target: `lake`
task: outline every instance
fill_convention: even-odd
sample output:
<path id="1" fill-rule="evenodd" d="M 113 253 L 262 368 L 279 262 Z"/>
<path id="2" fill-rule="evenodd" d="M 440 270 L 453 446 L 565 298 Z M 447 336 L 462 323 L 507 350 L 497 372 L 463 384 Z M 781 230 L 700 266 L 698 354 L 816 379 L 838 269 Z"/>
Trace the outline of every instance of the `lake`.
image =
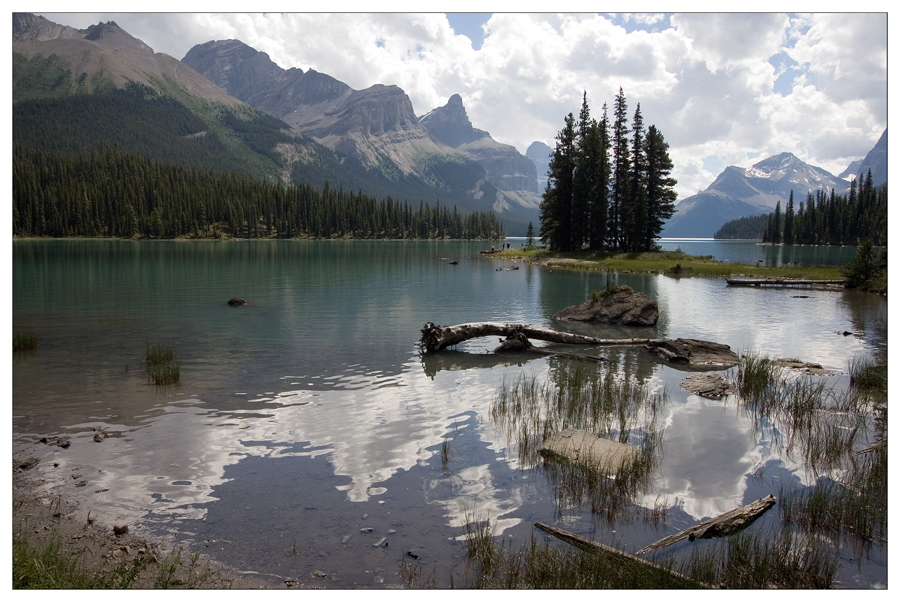
<path id="1" fill-rule="evenodd" d="M 849 363 L 864 358 L 887 361 L 887 304 L 885 298 L 863 292 L 729 288 L 723 280 L 622 274 L 616 280 L 659 301 L 659 324 L 640 328 L 555 323 L 550 316 L 606 286 L 605 275 L 553 270 L 480 256 L 484 242 L 22 240 L 13 242 L 13 329 L 37 334 L 39 349 L 13 357 L 13 433 L 15 450 L 41 459 L 33 474 L 46 480 L 46 491 L 83 499 L 102 520 L 163 536 L 278 584 L 289 578 L 317 588 L 396 587 L 402 563 L 413 562 L 442 587 L 460 584 L 466 560 L 465 523 L 488 518 L 507 545 L 526 545 L 537 521 L 555 525 L 630 551 L 736 506 L 788 488 L 812 488 L 820 475 L 783 443 L 784 424 L 757 420 L 730 397 L 716 402 L 679 389 L 688 373 L 656 360 L 639 346 L 570 350 L 607 356 L 613 368 L 665 398 L 654 421 L 664 450 L 650 484 L 632 501 L 633 513 L 610 520 L 583 504 L 562 504 L 541 463 L 524 464 L 518 446 L 491 412 L 500 387 L 523 377 L 554 383 L 567 363 L 557 358 L 493 355 L 497 338 L 473 340 L 441 353 L 421 357 L 416 344 L 424 322 L 446 325 L 479 321 L 519 322 L 607 338 L 697 338 L 728 344 L 733 349 L 814 362 L 841 373 L 824 379 L 845 390 Z M 867 546 L 863 554 L 841 538 L 840 587 L 886 587 L 887 541 Z M 143 360 L 149 345 L 170 346 L 180 361 L 180 383 L 162 388 L 149 384 Z M 776 507 L 751 527 L 765 533 L 781 524 Z M 640 509 L 666 507 L 664 524 L 644 520 Z M 39 443 L 40 437 L 69 436 L 68 450 Z M 92 441 L 97 428 L 110 436 L 99 444 Z M 229 307 L 232 296 L 248 300 L 245 306 Z M 671 553 L 691 553 L 686 541 Z"/>

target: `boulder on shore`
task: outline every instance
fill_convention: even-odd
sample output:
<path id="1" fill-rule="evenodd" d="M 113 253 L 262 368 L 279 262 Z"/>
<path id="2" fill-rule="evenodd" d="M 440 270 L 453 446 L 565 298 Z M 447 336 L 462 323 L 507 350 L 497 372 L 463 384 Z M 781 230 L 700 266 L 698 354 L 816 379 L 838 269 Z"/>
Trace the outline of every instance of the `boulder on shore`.
<path id="1" fill-rule="evenodd" d="M 685 365 L 689 368 L 702 368 L 719 369 L 734 366 L 739 363 L 739 357 L 729 346 L 713 342 L 694 339 L 680 339 L 658 341 L 647 344 L 645 348 L 652 353 L 665 360 L 672 363 Z"/>
<path id="2" fill-rule="evenodd" d="M 657 302 L 651 299 L 644 293 L 635 291 L 627 285 L 620 285 L 611 289 L 598 292 L 593 299 L 579 305 L 566 307 L 551 317 L 556 320 L 565 320 L 627 325 L 650 326 L 657 324 L 659 313 Z"/>
<path id="3" fill-rule="evenodd" d="M 720 399 L 733 392 L 728 381 L 722 375 L 714 373 L 695 373 L 684 379 L 681 384 L 681 388 L 692 393 L 711 399 Z"/>

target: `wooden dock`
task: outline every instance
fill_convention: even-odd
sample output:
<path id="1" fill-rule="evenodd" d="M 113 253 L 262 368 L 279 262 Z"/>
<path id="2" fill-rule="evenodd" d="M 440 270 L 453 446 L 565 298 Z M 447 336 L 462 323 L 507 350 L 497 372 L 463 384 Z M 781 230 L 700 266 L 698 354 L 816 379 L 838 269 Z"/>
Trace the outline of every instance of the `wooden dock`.
<path id="1" fill-rule="evenodd" d="M 747 278 L 734 278 L 725 280 L 729 286 L 780 287 L 810 287 L 834 285 L 845 285 L 845 280 L 820 280 L 798 279 L 788 279 L 784 278 L 780 279 L 772 278 L 761 279 Z"/>

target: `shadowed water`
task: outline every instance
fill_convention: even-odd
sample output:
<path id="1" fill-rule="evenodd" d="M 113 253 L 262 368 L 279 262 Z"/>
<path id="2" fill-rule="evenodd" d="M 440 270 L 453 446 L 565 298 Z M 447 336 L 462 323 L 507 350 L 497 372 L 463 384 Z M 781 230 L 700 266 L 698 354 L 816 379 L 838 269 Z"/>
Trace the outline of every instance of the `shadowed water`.
<path id="1" fill-rule="evenodd" d="M 510 542 L 527 542 L 534 521 L 567 525 L 604 542 L 636 549 L 668 533 L 772 492 L 785 479 L 808 485 L 815 479 L 733 403 L 707 400 L 678 389 L 686 373 L 662 364 L 638 348 L 619 347 L 600 350 L 622 372 L 669 396 L 660 413 L 664 453 L 652 487 L 638 503 L 651 507 L 661 499 L 671 505 L 665 530 L 640 520 L 623 520 L 613 529 L 581 508 L 558 509 L 555 495 L 540 468 L 521 466 L 514 445 L 490 418 L 490 407 L 500 383 L 525 372 L 545 380 L 555 359 L 491 355 L 496 339 L 475 340 L 433 356 L 420 357 L 415 343 L 425 321 L 446 325 L 477 321 L 519 322 L 605 337 L 702 338 L 779 357 L 794 357 L 843 372 L 854 357 L 887 358 L 887 305 L 883 298 L 865 293 L 728 288 L 723 280 L 625 274 L 611 277 L 659 300 L 660 320 L 655 327 L 637 328 L 555 323 L 549 316 L 606 286 L 605 275 L 542 269 L 522 264 L 516 272 L 496 270 L 513 264 L 477 254 L 491 243 L 318 241 L 198 242 L 18 241 L 13 245 L 13 329 L 37 334 L 40 349 L 13 357 L 13 433 L 17 448 L 42 460 L 35 470 L 52 490 L 87 498 L 94 514 L 163 534 L 252 572 L 326 588 L 399 585 L 402 562 L 413 563 L 444 588 L 458 581 L 465 561 L 464 524 L 473 514 L 488 515 Z M 169 345 L 180 360 L 180 384 L 161 388 L 148 384 L 142 358 L 149 344 Z M 886 584 L 886 546 L 873 548 L 870 561 L 846 560 L 839 580 L 847 587 Z M 40 444 L 41 436 L 69 436 L 69 449 Z M 96 428 L 110 434 L 101 444 L 92 441 Z M 244 307 L 227 306 L 232 296 L 248 300 Z M 846 387 L 846 374 L 829 378 Z"/>

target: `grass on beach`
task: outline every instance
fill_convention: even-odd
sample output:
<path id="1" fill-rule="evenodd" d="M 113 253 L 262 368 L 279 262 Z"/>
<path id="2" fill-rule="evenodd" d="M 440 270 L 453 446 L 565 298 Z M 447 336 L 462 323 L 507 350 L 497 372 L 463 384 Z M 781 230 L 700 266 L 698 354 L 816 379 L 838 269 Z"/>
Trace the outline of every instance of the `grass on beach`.
<path id="1" fill-rule="evenodd" d="M 13 333 L 13 352 L 30 351 L 38 348 L 38 340 L 36 334 L 29 332 L 19 332 L 17 331 Z"/>
<path id="2" fill-rule="evenodd" d="M 627 253 L 606 253 L 586 251 L 565 253 L 552 252 L 543 247 L 533 247 L 528 249 L 506 249 L 489 257 L 503 259 L 526 259 L 544 262 L 553 268 L 595 271 L 648 273 L 665 273 L 683 277 L 690 276 L 720 277 L 737 276 L 764 278 L 798 278 L 820 280 L 839 280 L 844 279 L 839 268 L 792 266 L 771 267 L 721 262 L 710 256 L 692 256 L 680 251 L 637 252 Z"/>

